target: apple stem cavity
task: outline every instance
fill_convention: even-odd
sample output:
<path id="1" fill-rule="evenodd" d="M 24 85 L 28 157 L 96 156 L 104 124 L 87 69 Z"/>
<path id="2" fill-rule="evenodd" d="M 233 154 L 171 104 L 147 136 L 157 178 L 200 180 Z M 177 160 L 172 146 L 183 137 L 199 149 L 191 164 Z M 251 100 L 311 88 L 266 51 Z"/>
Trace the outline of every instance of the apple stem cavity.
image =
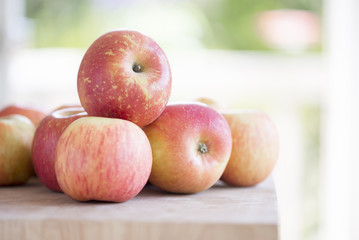
<path id="1" fill-rule="evenodd" d="M 139 73 L 143 71 L 142 66 L 136 63 L 134 63 L 132 67 L 132 70 L 137 73 Z"/>
<path id="2" fill-rule="evenodd" d="M 208 152 L 208 148 L 206 144 L 201 142 L 198 144 L 197 152 L 198 151 L 202 154 L 204 154 Z"/>

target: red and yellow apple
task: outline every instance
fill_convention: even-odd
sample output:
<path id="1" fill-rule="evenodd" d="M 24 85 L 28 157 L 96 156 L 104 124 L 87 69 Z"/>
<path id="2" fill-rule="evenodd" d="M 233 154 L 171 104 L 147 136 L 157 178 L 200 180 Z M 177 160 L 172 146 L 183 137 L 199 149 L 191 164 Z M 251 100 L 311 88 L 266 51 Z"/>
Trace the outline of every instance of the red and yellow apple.
<path id="1" fill-rule="evenodd" d="M 31 158 L 31 146 L 35 129 L 34 124 L 26 117 L 19 115 L 8 115 L 10 116 L 0 117 L 0 186 L 13 185 L 17 185 L 25 183 L 33 174 L 33 168 Z"/>
<path id="2" fill-rule="evenodd" d="M 78 74 L 77 84 L 79 97 L 82 105 L 89 115 L 114 118 L 119 118 L 131 121 L 141 127 L 145 126 L 155 120 L 161 113 L 164 109 L 170 96 L 171 88 L 171 72 L 169 64 L 165 54 L 158 44 L 149 37 L 136 31 L 124 30 L 118 30 L 104 34 L 94 41 L 85 54 L 81 63 Z"/>
<path id="3" fill-rule="evenodd" d="M 32 121 L 35 126 L 38 126 L 41 121 L 46 115 L 47 114 L 38 109 L 32 108 L 34 107 L 15 105 L 9 105 L 0 111 L 0 117 L 9 115 L 16 114 L 22 115 L 28 118 Z"/>
<path id="4" fill-rule="evenodd" d="M 197 102 L 203 103 L 211 107 L 217 111 L 225 110 L 224 109 L 224 107 L 217 101 L 211 98 L 207 97 L 201 97 L 194 100 Z"/>
<path id="5" fill-rule="evenodd" d="M 153 155 L 153 162 L 152 169 L 149 181 L 154 185 L 166 191 L 177 193 L 194 193 L 202 191 L 211 187 L 221 176 L 229 159 L 232 145 L 232 141 L 230 129 L 226 121 L 223 116 L 213 109 L 203 104 L 197 103 L 177 103 L 173 104 L 169 104 L 159 118 L 149 125 L 143 128 L 151 144 Z"/>
<path id="6" fill-rule="evenodd" d="M 69 124 L 78 119 L 82 117 L 88 115 L 81 106 L 76 108 L 63 108 L 59 110 L 55 111 L 43 119 L 43 120 L 37 128 L 34 137 L 32 148 L 32 158 L 35 171 L 41 182 L 48 188 L 53 191 L 62 192 L 60 187 L 58 184 L 55 173 L 55 153 L 57 144 L 60 137 Z"/>
<path id="7" fill-rule="evenodd" d="M 60 187 L 66 195 L 75 200 L 82 201 L 92 200 L 122 202 L 129 200 L 138 194 L 146 184 L 150 174 L 152 163 L 152 155 L 150 143 L 141 128 L 129 121 L 120 119 L 97 117 L 84 117 L 75 121 L 68 126 L 59 139 L 56 151 L 55 164 L 55 170 L 58 182 Z"/>
<path id="8" fill-rule="evenodd" d="M 222 112 L 223 116 L 225 117 L 231 129 L 233 141 L 233 144 L 231 156 L 226 168 L 221 178 L 225 182 L 231 185 L 238 186 L 253 186 L 265 180 L 271 173 L 278 159 L 279 153 L 279 136 L 275 125 L 271 119 L 263 112 L 256 110 L 241 110 L 237 111 L 230 111 Z"/>

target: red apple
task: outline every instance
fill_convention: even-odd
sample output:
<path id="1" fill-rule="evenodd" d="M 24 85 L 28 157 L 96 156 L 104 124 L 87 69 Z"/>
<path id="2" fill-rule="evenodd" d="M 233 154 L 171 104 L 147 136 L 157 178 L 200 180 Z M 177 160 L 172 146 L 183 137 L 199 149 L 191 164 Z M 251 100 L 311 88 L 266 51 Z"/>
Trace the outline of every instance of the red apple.
<path id="1" fill-rule="evenodd" d="M 34 124 L 26 117 L 19 115 L 8 115 L 10 116 L 0 117 L 0 186 L 9 185 L 16 185 L 25 183 L 33 174 L 33 168 L 31 158 L 31 146 L 35 128 Z"/>
<path id="2" fill-rule="evenodd" d="M 152 160 L 151 146 L 146 136 L 141 128 L 131 122 L 120 119 L 97 117 L 84 117 L 75 121 L 68 126 L 60 138 L 56 149 L 55 168 L 57 179 L 60 186 L 64 193 L 73 199 L 80 201 L 94 200 L 120 202 L 126 201 L 137 195 L 145 185 L 148 179 L 151 170 Z"/>
<path id="3" fill-rule="evenodd" d="M 34 107 L 15 105 L 9 105 L 0 111 L 0 117 L 2 116 L 6 116 L 14 114 L 17 114 L 22 115 L 28 118 L 32 121 L 35 126 L 38 126 L 41 121 L 46 115 L 47 114 L 38 109 L 32 108 Z"/>
<path id="4" fill-rule="evenodd" d="M 233 141 L 233 146 L 231 156 L 226 168 L 221 179 L 228 184 L 236 186 L 253 186 L 265 180 L 271 173 L 278 159 L 279 151 L 279 136 L 275 125 L 269 117 L 263 112 L 256 110 L 242 110 L 240 111 L 229 111 L 223 112 L 223 115 L 226 119 L 231 129 Z"/>
<path id="5" fill-rule="evenodd" d="M 106 33 L 98 38 L 89 48 L 84 56 L 79 69 L 77 84 L 79 97 L 82 105 L 89 115 L 115 118 L 119 118 L 131 121 L 141 127 L 150 123 L 156 119 L 164 109 L 170 96 L 171 88 L 171 72 L 169 64 L 165 54 L 156 42 L 149 37 L 135 31 L 125 30 L 119 30 Z"/>
<path id="6" fill-rule="evenodd" d="M 195 103 L 179 103 L 168 105 L 159 118 L 149 125 L 143 128 L 151 144 L 153 155 L 153 164 L 151 174 L 149 179 L 152 184 L 166 191 L 177 193 L 195 193 L 210 188 L 221 176 L 229 159 L 232 143 L 230 128 L 223 116 L 213 109 L 203 104 Z"/>
<path id="7" fill-rule="evenodd" d="M 55 111 L 46 117 L 44 119 L 40 124 L 37 129 L 35 133 L 32 148 L 32 156 L 34 168 L 37 175 L 42 183 L 48 188 L 53 191 L 62 192 L 60 187 L 58 184 L 55 173 L 55 153 L 57 144 L 60 137 L 63 132 L 67 127 L 71 123 L 77 119 L 87 115 L 87 114 L 81 106 L 76 108 L 65 108 Z"/>

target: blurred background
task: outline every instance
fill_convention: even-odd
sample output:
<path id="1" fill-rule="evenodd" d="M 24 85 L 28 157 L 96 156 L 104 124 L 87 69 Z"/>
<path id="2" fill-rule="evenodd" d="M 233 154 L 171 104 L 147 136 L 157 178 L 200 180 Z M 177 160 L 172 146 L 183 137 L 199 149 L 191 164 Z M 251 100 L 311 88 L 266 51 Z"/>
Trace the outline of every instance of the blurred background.
<path id="1" fill-rule="evenodd" d="M 201 97 L 211 98 L 227 108 L 256 108 L 267 112 L 275 122 L 280 133 L 281 143 L 280 159 L 274 172 L 278 198 L 280 233 L 281 239 L 287 240 L 306 239 L 359 239 L 356 221 L 359 216 L 359 200 L 358 177 L 359 116 L 359 29 L 356 25 L 359 21 L 359 1 L 351 0 L 177 0 L 0 0 L 0 108 L 12 103 L 31 105 L 50 110 L 60 105 L 79 103 L 76 87 L 77 71 L 83 55 L 91 43 L 102 34 L 110 30 L 125 28 L 136 29 L 150 36 L 159 43 L 168 56 L 173 75 L 173 86 L 171 100 L 191 100 Z"/>

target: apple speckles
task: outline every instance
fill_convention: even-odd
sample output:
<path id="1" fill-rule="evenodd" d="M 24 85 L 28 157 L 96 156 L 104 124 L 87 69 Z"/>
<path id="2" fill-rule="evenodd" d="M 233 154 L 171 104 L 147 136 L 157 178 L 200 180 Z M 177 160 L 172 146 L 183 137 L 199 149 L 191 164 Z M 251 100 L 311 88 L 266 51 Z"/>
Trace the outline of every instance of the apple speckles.
<path id="1" fill-rule="evenodd" d="M 87 77 L 82 80 L 86 83 L 91 83 L 92 81 L 88 78 L 90 77 Z"/>
<path id="2" fill-rule="evenodd" d="M 127 82 L 129 82 L 129 77 L 125 74 L 127 73 L 122 72 L 121 71 L 120 76 L 124 77 L 124 78 L 126 82 L 126 85 L 130 84 L 128 83 Z M 115 80 L 117 80 L 116 78 Z"/>
<path id="3" fill-rule="evenodd" d="M 154 105 L 158 105 L 162 103 L 161 99 L 157 99 L 154 103 Z"/>
<path id="4" fill-rule="evenodd" d="M 154 100 L 154 105 L 161 105 L 167 101 L 165 96 L 162 94 L 161 93 L 160 97 L 157 98 L 155 102 Z"/>
<path id="5" fill-rule="evenodd" d="M 105 52 L 105 55 L 110 56 L 115 56 L 115 55 L 111 49 L 109 51 Z"/>
<path id="6" fill-rule="evenodd" d="M 130 43 L 131 47 L 131 48 L 138 47 L 139 47 L 139 43 L 134 40 L 135 39 L 135 35 L 131 34 L 131 37 L 130 35 L 126 35 L 122 36 L 127 39 L 126 40 Z M 126 42 L 125 40 L 124 43 Z"/>
<path id="7" fill-rule="evenodd" d="M 127 105 L 127 109 L 130 109 L 132 107 L 129 105 Z"/>
<path id="8" fill-rule="evenodd" d="M 121 102 L 122 98 L 121 96 L 118 96 L 117 100 L 120 102 Z"/>
<path id="9" fill-rule="evenodd" d="M 117 62 L 115 62 L 111 64 L 113 65 L 111 66 L 117 67 L 121 67 L 121 64 Z"/>
<path id="10" fill-rule="evenodd" d="M 131 78 L 126 78 L 125 81 L 126 86 L 128 86 L 132 83 L 133 79 Z"/>
<path id="11" fill-rule="evenodd" d="M 151 93 L 148 88 L 148 79 L 145 77 L 141 77 L 133 78 L 135 77 L 131 77 L 126 79 L 126 86 L 129 86 L 131 84 L 136 84 L 141 88 L 143 93 L 145 97 L 145 101 L 147 101 L 152 98 Z"/>
<path id="12" fill-rule="evenodd" d="M 112 86 L 113 89 L 117 89 L 119 87 L 115 85 Z"/>
<path id="13" fill-rule="evenodd" d="M 145 98 L 145 101 L 148 101 L 151 97 L 150 91 L 147 89 L 149 88 L 143 87 L 142 88 Z"/>
<path id="14" fill-rule="evenodd" d="M 121 52 L 126 52 L 126 50 L 122 48 L 119 48 L 118 51 Z"/>
<path id="15" fill-rule="evenodd" d="M 123 35 L 123 37 L 127 39 L 129 41 L 133 41 L 131 37 L 132 36 L 130 36 L 126 34 L 127 35 Z"/>

